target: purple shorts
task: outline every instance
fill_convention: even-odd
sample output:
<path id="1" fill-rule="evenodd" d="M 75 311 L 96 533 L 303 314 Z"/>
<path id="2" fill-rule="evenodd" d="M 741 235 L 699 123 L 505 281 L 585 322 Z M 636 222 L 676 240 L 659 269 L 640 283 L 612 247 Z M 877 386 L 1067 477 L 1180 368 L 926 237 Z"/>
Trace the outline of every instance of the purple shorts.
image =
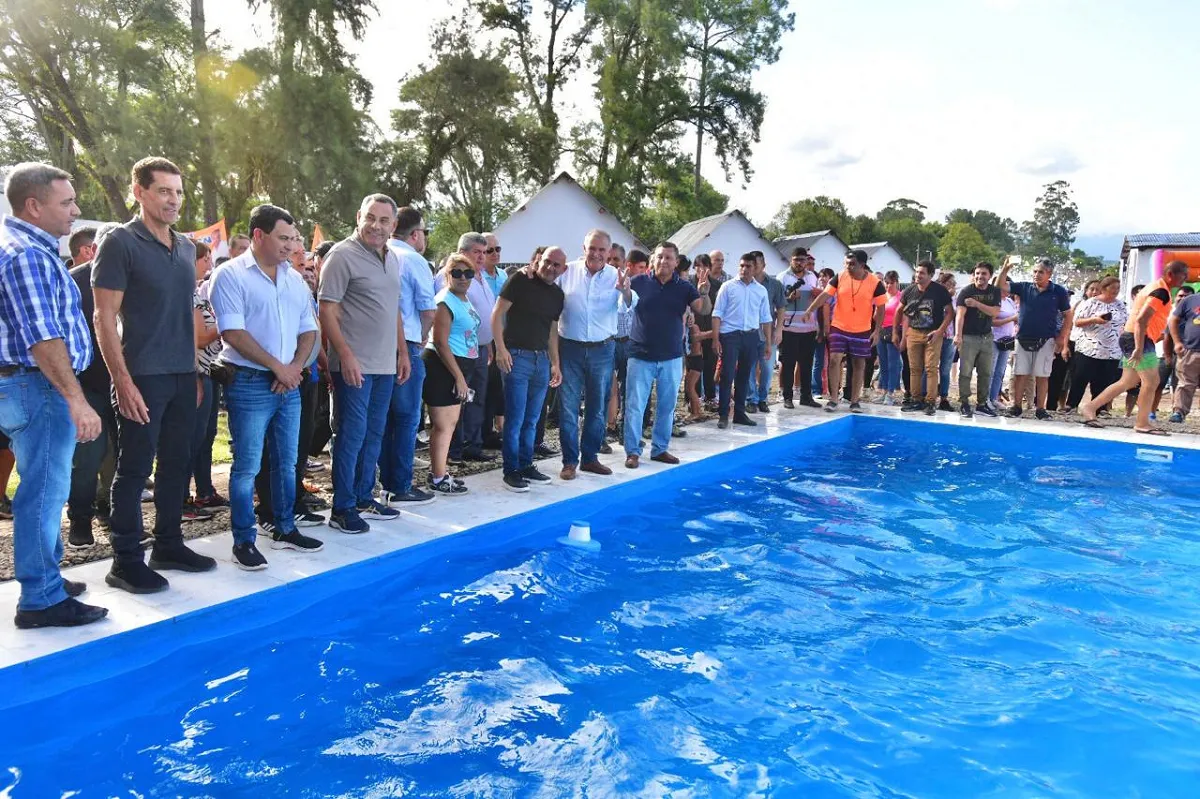
<path id="1" fill-rule="evenodd" d="M 871 350 L 870 332 L 860 333 L 848 333 L 831 327 L 829 337 L 829 349 L 831 353 L 841 353 L 860 358 L 869 358 Z"/>

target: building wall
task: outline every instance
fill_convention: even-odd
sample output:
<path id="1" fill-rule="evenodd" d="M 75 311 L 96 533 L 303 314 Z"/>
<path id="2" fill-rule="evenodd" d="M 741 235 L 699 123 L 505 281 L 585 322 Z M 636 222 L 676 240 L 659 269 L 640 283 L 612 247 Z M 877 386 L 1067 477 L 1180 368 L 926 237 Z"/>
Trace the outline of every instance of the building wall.
<path id="1" fill-rule="evenodd" d="M 696 254 L 720 250 L 726 255 L 725 272 L 731 275 L 737 274 L 738 260 L 743 253 L 758 250 L 763 251 L 766 264 L 766 274 L 775 275 L 787 268 L 789 264 L 772 245 L 761 237 L 756 228 L 738 215 L 726 219 L 708 236 L 683 254 L 694 260 Z"/>
<path id="2" fill-rule="evenodd" d="M 590 229 L 599 228 L 609 233 L 614 242 L 628 249 L 641 246 L 630 232 L 611 214 L 600 211 L 588 194 L 575 184 L 565 181 L 559 181 L 552 184 L 529 201 L 522 210 L 517 210 L 494 231 L 503 249 L 503 263 L 527 263 L 530 256 L 538 246 L 551 245 L 562 247 L 571 261 L 583 253 L 583 240 Z"/>
<path id="3" fill-rule="evenodd" d="M 849 250 L 835 236 L 823 236 L 811 245 L 808 249 L 815 261 L 815 268 L 818 272 L 824 268 L 834 269 L 835 273 L 840 272 L 843 267 L 845 257 Z M 791 251 L 795 249 L 795 245 L 787 242 L 781 242 L 777 249 L 786 262 L 790 264 Z"/>
<path id="4" fill-rule="evenodd" d="M 879 250 L 870 258 L 868 265 L 872 271 L 886 273 L 893 270 L 899 274 L 901 283 L 906 285 L 914 280 L 914 269 L 890 246 Z"/>

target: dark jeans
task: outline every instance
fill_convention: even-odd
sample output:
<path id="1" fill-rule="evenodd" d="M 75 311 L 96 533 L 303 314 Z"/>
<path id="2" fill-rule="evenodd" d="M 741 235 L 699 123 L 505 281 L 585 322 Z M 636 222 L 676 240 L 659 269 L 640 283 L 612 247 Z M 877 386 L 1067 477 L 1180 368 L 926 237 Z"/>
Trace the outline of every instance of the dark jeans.
<path id="1" fill-rule="evenodd" d="M 718 392 L 718 381 L 716 377 L 716 370 L 718 359 L 711 339 L 706 339 L 701 342 L 704 365 L 702 377 L 703 398 L 708 401 L 716 400 Z"/>
<path id="2" fill-rule="evenodd" d="M 560 409 L 559 426 L 563 465 L 595 462 L 605 439 L 605 421 L 613 371 L 614 353 L 614 340 L 586 343 L 560 338 L 560 360 L 563 380 L 559 388 Z M 582 433 L 579 420 L 581 405 L 584 411 Z"/>
<path id="3" fill-rule="evenodd" d="M 300 402 L 298 389 L 279 394 L 270 390 L 275 376 L 267 370 L 237 369 L 226 391 L 233 460 L 230 476 L 229 497 L 233 538 L 237 544 L 253 543 L 256 537 L 253 489 L 256 474 L 261 468 L 264 450 L 270 450 L 273 465 L 265 496 L 272 496 L 272 504 L 276 511 L 273 519 L 279 532 L 286 533 L 295 529 L 290 506 L 294 504 L 293 488 L 299 428 Z"/>
<path id="4" fill-rule="evenodd" d="M 412 489 L 412 483 L 417 432 L 421 421 L 421 400 L 426 371 L 420 345 L 406 342 L 413 371 L 407 381 L 393 386 L 379 461 L 380 481 L 384 490 L 397 494 L 406 494 Z"/>
<path id="5" fill-rule="evenodd" d="M 815 331 L 806 333 L 785 331 L 783 333 L 779 351 L 781 365 L 780 376 L 780 385 L 783 398 L 792 401 L 797 365 L 800 371 L 800 390 L 802 402 L 812 400 L 810 375 L 813 369 L 814 355 L 817 344 Z"/>
<path id="6" fill-rule="evenodd" d="M 512 369 L 505 379 L 505 403 L 506 413 L 503 434 L 503 467 L 505 475 L 515 473 L 532 466 L 539 412 L 544 406 L 544 400 L 550 377 L 550 365 L 548 352 L 516 349 L 511 349 Z"/>
<path id="7" fill-rule="evenodd" d="M 1072 369 L 1071 382 L 1067 403 L 1068 408 L 1077 408 L 1082 400 L 1085 390 L 1089 390 L 1092 398 L 1096 397 L 1120 378 L 1121 370 L 1119 359 L 1096 359 L 1076 351 L 1070 361 Z"/>
<path id="8" fill-rule="evenodd" d="M 450 459 L 458 459 L 465 453 L 478 454 L 482 453 L 484 412 L 488 387 L 488 358 L 490 344 L 486 346 L 481 345 L 479 355 L 471 372 L 464 375 L 469 389 L 474 390 L 474 398 L 469 402 L 463 404 L 458 422 L 449 449 Z"/>
<path id="9" fill-rule="evenodd" d="M 494 434 L 496 428 L 495 421 L 497 417 L 502 418 L 506 416 L 505 378 L 494 358 L 488 368 L 488 379 L 482 431 L 485 437 Z"/>
<path id="10" fill-rule="evenodd" d="M 333 373 L 336 431 L 334 436 L 332 472 L 334 493 L 333 511 L 339 514 L 344 513 L 372 500 L 379 454 L 391 397 L 396 378 L 394 374 L 363 375 L 363 384 L 357 388 L 347 385 L 339 371 Z"/>
<path id="11" fill-rule="evenodd" d="M 195 494 L 196 498 L 209 497 L 216 492 L 211 480 L 212 448 L 217 433 L 221 386 L 213 381 L 208 375 L 201 375 L 200 380 L 204 388 L 204 397 L 197 411 L 193 437 L 192 477 L 195 483 Z"/>
<path id="12" fill-rule="evenodd" d="M 535 446 L 542 446 L 544 442 L 547 419 L 551 412 L 557 409 L 558 397 L 558 391 L 557 387 L 552 387 L 547 390 L 546 397 L 537 421 L 535 442 Z"/>
<path id="13" fill-rule="evenodd" d="M 730 399 L 730 387 L 733 386 L 733 403 L 738 414 L 743 414 L 748 383 L 751 371 L 757 360 L 759 345 L 759 331 L 755 330 L 722 333 L 720 337 L 722 351 L 721 360 L 722 364 L 719 391 L 719 416 L 726 419 L 729 415 Z"/>
<path id="14" fill-rule="evenodd" d="M 154 500 L 156 516 L 154 531 L 155 547 L 182 545 L 181 512 L 186 499 L 192 464 L 192 444 L 197 408 L 197 375 L 193 372 L 167 375 L 134 376 L 133 381 L 148 408 L 149 424 L 140 424 L 116 414 L 117 438 L 117 469 L 112 488 L 110 537 L 116 562 L 142 561 L 143 552 L 140 542 L 144 527 L 141 502 L 141 495 L 156 459 Z"/>
<path id="15" fill-rule="evenodd" d="M 302 440 L 301 451 L 313 456 L 321 454 L 334 435 L 331 421 L 332 403 L 329 386 L 323 375 L 317 384 L 313 434 L 310 441 L 306 442 Z"/>
<path id="16" fill-rule="evenodd" d="M 306 510 L 305 501 L 307 494 L 303 485 L 307 463 L 307 454 L 302 443 L 311 440 L 315 424 L 315 413 L 318 395 L 318 383 L 307 380 L 302 382 L 298 388 L 299 396 L 299 417 L 296 453 L 294 457 L 295 489 L 293 505 L 293 514 L 298 514 Z M 271 454 L 276 448 L 269 440 L 263 450 L 259 469 L 254 483 L 259 502 L 256 508 L 257 518 L 261 521 L 276 522 L 272 497 L 271 468 Z"/>
<path id="17" fill-rule="evenodd" d="M 106 455 L 113 447 L 116 425 L 113 408 L 108 394 L 84 388 L 83 392 L 89 404 L 100 418 L 102 426 L 101 435 L 92 441 L 76 443 L 72 462 L 70 489 L 68 501 L 68 518 L 74 522 L 86 525 L 93 519 L 98 491 L 98 477 L 100 481 L 100 496 L 106 505 L 112 488 L 111 475 L 107 475 L 109 481 L 105 482 L 101 467 Z"/>
<path id="18" fill-rule="evenodd" d="M 1047 409 L 1051 411 L 1057 410 L 1071 370 L 1069 362 L 1062 359 L 1060 354 L 1056 351 L 1048 384 L 1047 403 Z M 1074 350 L 1074 343 L 1069 343 L 1069 350 L 1072 354 Z"/>

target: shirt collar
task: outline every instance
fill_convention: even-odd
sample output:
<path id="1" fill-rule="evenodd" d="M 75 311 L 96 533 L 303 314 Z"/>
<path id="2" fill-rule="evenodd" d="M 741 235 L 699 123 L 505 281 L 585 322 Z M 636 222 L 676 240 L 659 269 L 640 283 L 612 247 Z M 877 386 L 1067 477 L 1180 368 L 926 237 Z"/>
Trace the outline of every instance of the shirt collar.
<path id="1" fill-rule="evenodd" d="M 20 232 L 26 236 L 32 237 L 37 243 L 41 244 L 56 254 L 58 253 L 58 239 L 51 234 L 38 227 L 13 216 L 6 215 L 3 219 L 4 224 Z"/>
<path id="2" fill-rule="evenodd" d="M 143 239 L 149 241 L 161 243 L 154 235 L 145 224 L 140 215 L 136 215 L 131 220 L 127 226 L 131 232 Z M 173 228 L 168 228 L 171 234 L 173 243 L 177 237 L 183 237 Z"/>
<path id="3" fill-rule="evenodd" d="M 406 241 L 392 238 L 389 243 L 389 246 L 406 253 L 410 252 L 414 254 L 418 254 L 413 246 Z"/>

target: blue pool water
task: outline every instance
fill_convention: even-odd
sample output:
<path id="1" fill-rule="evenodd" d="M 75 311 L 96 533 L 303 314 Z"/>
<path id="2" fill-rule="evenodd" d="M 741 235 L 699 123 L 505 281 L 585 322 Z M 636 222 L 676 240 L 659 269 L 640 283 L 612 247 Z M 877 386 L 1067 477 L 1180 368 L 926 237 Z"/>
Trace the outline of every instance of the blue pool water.
<path id="1" fill-rule="evenodd" d="M 16 797 L 765 796 L 842 797 L 1191 797 L 1200 792 L 1200 539 L 1192 455 L 1165 466 L 1135 461 L 1130 447 L 1013 433 L 987 433 L 952 442 L 946 429 L 918 423 L 846 420 L 319 578 L 0 673 L 0 795 Z M 588 555 L 555 544 L 571 518 L 587 517 L 604 551 Z"/>

